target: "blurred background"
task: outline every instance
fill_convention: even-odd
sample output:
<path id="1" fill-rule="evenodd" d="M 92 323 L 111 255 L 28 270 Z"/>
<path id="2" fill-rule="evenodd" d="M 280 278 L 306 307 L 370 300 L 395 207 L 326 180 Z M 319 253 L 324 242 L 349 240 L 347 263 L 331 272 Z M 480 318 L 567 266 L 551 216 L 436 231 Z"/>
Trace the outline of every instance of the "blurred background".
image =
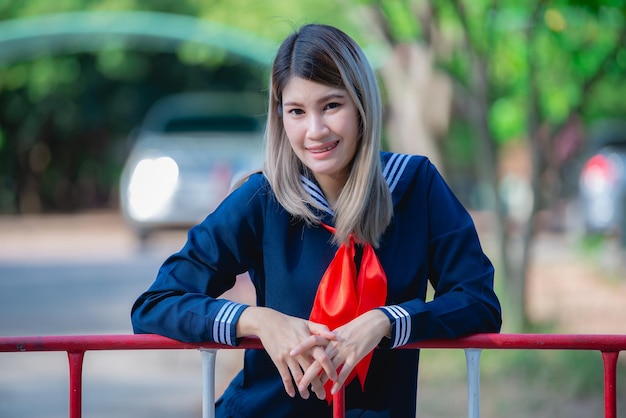
<path id="1" fill-rule="evenodd" d="M 487 253 L 497 267 L 497 288 L 504 305 L 504 332 L 626 333 L 626 2 L 622 0 L 443 1 L 427 0 L 176 1 L 114 0 L 0 0 L 0 335 L 131 333 L 128 314 L 135 297 L 150 284 L 162 260 L 184 243 L 186 229 L 206 216 L 244 173 L 260 168 L 269 66 L 278 43 L 301 23 L 322 22 L 339 26 L 362 45 L 379 77 L 385 103 L 385 149 L 429 156 L 473 215 Z M 570 417 L 599 415 L 602 408 L 602 369 L 597 353 L 485 353 L 483 376 L 484 416 Z M 196 353 L 99 353 L 99 360 L 86 365 L 85 407 L 89 416 L 199 416 L 199 359 Z M 62 358 L 30 354 L 0 355 L 0 416 L 67 416 L 65 363 Z M 423 353 L 420 387 L 420 416 L 461 417 L 465 407 L 463 358 L 456 353 L 431 351 Z M 237 353 L 224 355 L 222 386 L 240 366 Z M 243 276 L 230 296 L 250 301 L 249 284 Z M 618 392 L 623 405 L 626 389 L 621 382 Z"/>

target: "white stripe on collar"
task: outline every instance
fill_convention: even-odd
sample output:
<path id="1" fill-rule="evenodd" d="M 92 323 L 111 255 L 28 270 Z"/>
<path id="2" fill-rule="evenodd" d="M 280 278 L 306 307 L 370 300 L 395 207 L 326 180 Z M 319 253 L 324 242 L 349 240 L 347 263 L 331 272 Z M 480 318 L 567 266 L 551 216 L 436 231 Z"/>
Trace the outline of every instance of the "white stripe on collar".
<path id="1" fill-rule="evenodd" d="M 304 188 L 309 194 L 314 201 L 318 204 L 323 211 L 334 217 L 334 214 L 323 193 L 317 184 L 316 184 L 309 179 L 303 175 L 301 175 L 301 181 Z"/>
<path id="2" fill-rule="evenodd" d="M 383 175 L 388 185 L 391 193 L 393 192 L 409 161 L 411 156 L 404 154 L 393 154 L 384 166 Z M 305 176 L 301 175 L 301 181 L 304 188 L 309 194 L 312 199 L 316 202 L 323 211 L 334 217 L 334 213 L 327 201 L 322 191 L 317 184 L 312 181 Z"/>
<path id="3" fill-rule="evenodd" d="M 411 155 L 401 154 L 393 154 L 386 164 L 383 171 L 383 175 L 389 186 L 391 192 L 393 192 L 398 182 L 401 177 L 404 170 L 410 159 Z"/>

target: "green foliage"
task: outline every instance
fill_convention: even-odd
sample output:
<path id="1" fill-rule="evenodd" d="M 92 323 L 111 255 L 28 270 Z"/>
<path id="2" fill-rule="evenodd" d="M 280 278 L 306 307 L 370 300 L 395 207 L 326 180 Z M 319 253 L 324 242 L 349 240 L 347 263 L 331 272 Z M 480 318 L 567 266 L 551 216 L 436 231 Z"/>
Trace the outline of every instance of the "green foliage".
<path id="1" fill-rule="evenodd" d="M 457 93 L 476 98 L 477 72 L 481 64 L 486 70 L 488 125 L 496 146 L 528 134 L 532 90 L 536 87 L 541 122 L 556 129 L 573 111 L 580 111 L 585 121 L 608 116 L 623 117 L 626 107 L 622 92 L 626 90 L 626 51 L 622 48 L 609 63 L 604 62 L 625 30 L 626 8 L 624 0 L 558 0 L 544 1 L 434 0 L 427 2 L 418 0 L 302 0 L 297 2 L 236 0 L 185 0 L 174 2 L 167 0 L 60 0 L 52 2 L 40 0 L 0 2 L 0 14 L 5 20 L 74 11 L 146 11 L 180 14 L 231 26 L 277 42 L 303 22 L 324 22 L 340 26 L 365 45 L 377 36 L 361 13 L 363 8 L 378 9 L 387 22 L 386 28 L 396 42 L 430 42 L 438 58 L 437 65 L 454 79 Z M 113 179 L 124 154 L 124 138 L 141 117 L 149 103 L 161 95 L 182 89 L 211 88 L 218 83 L 236 83 L 238 88 L 265 89 L 266 69 L 244 63 L 223 50 L 192 42 L 179 43 L 172 53 L 147 45 L 132 45 L 116 41 L 92 52 L 40 56 L 0 67 L 0 200 L 13 195 L 13 204 L 0 204 L 0 212 L 19 208 L 18 198 L 27 184 L 38 184 L 37 189 L 56 196 L 64 194 L 48 191 L 65 187 L 50 184 L 78 184 L 82 172 L 101 179 Z M 114 158 L 113 166 L 99 171 L 113 174 L 95 176 L 96 170 L 79 170 L 79 156 L 61 158 L 57 143 L 76 148 L 78 144 L 101 137 L 105 144 L 98 151 Z M 48 143 L 52 158 L 43 173 L 34 173 L 27 157 L 37 143 Z M 452 161 L 467 161 L 468 150 L 477 138 L 475 134 L 447 150 L 459 153 Z M 43 204 L 44 208 L 59 209 L 58 197 Z M 115 188 L 114 180 L 101 180 L 109 183 L 98 186 L 104 189 Z M 75 164 L 74 169 L 62 168 Z"/>
<path id="2" fill-rule="evenodd" d="M 87 48 L 52 54 L 44 50 L 34 51 L 24 59 L 0 66 L 0 213 L 40 211 L 63 211 L 115 205 L 118 176 L 127 151 L 127 137 L 143 116 L 150 104 L 163 95 L 186 90 L 245 89 L 266 90 L 267 69 L 258 64 L 247 62 L 221 48 L 211 48 L 198 42 L 160 43 L 129 43 L 125 39 L 115 38 Z M 358 24 L 350 19 L 351 4 L 329 0 L 303 0 L 298 2 L 234 0 L 199 1 L 139 0 L 22 0 L 0 2 L 0 15 L 6 20 L 74 12 L 147 11 L 189 16 L 238 29 L 261 39 L 280 40 L 302 23 L 318 21 L 339 25 L 358 38 Z M 166 36 L 169 27 L 162 27 L 158 31 Z"/>
<path id="3" fill-rule="evenodd" d="M 124 81 L 135 81 L 140 80 L 145 77 L 150 70 L 149 63 L 144 57 L 122 48 L 111 47 L 103 50 L 96 54 L 97 59 L 96 63 L 98 71 L 105 77 L 111 80 Z"/>
<path id="4" fill-rule="evenodd" d="M 503 142 L 514 138 L 518 138 L 525 133 L 525 120 L 524 116 L 525 104 L 519 97 L 504 96 L 494 101 L 489 111 L 489 118 L 490 128 L 494 134 L 495 139 L 500 142 Z"/>
<path id="5" fill-rule="evenodd" d="M 385 1 L 379 1 L 380 7 L 388 22 L 389 29 L 394 37 L 396 39 L 400 42 L 409 42 L 420 38 L 421 29 L 411 10 L 410 2 L 407 0 L 402 1 L 398 0 L 387 0 Z"/>
<path id="6" fill-rule="evenodd" d="M 197 43 L 185 42 L 178 48 L 177 53 L 178 59 L 183 63 L 189 65 L 201 65 L 209 67 L 217 67 L 227 60 L 227 53 L 226 51 L 208 47 Z"/>
<path id="7" fill-rule="evenodd" d="M 462 86 L 469 88 L 475 81 L 475 62 L 482 59 L 488 71 L 488 84 L 490 95 L 489 120 L 495 139 L 500 142 L 517 138 L 527 131 L 527 112 L 530 107 L 531 82 L 536 83 L 542 119 L 556 127 L 567 118 L 572 110 L 583 104 L 611 102 L 612 113 L 626 114 L 626 102 L 616 103 L 616 91 L 624 91 L 624 53 L 620 52 L 616 61 L 603 68 L 603 60 L 616 46 L 618 36 L 626 30 L 624 21 L 625 9 L 623 2 L 551 1 L 540 7 L 538 2 L 528 2 L 522 5 L 518 2 L 461 1 L 468 31 L 465 38 L 460 12 L 453 2 L 434 1 L 438 10 L 440 27 L 445 39 L 453 45 L 451 54 L 441 56 L 441 65 Z M 586 82 L 600 74 L 599 86 L 611 79 L 612 88 L 596 88 L 593 92 L 583 90 Z"/>
<path id="8" fill-rule="evenodd" d="M 193 0 L 172 1 L 166 0 L 58 0 L 52 2 L 41 0 L 15 0 L 5 5 L 2 15 L 5 19 L 49 14 L 73 11 L 151 11 L 186 15 L 230 25 L 271 39 L 280 40 L 300 24 L 318 21 L 339 25 L 351 32 L 358 32 L 358 26 L 350 16 L 354 10 L 354 5 L 350 2 L 339 2 L 331 0 L 301 0 L 297 2 L 287 2 L 280 0 L 268 0 L 261 2 L 249 0 L 215 0 L 211 1 Z"/>

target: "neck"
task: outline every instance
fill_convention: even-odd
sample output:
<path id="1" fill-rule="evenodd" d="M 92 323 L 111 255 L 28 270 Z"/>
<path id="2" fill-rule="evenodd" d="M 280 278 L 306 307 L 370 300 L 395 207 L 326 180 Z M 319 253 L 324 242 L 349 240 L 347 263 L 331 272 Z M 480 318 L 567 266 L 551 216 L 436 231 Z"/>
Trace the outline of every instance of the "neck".
<path id="1" fill-rule="evenodd" d="M 325 196 L 327 201 L 331 207 L 335 207 L 337 201 L 346 183 L 347 179 L 340 178 L 332 176 L 315 176 L 317 181 Z"/>

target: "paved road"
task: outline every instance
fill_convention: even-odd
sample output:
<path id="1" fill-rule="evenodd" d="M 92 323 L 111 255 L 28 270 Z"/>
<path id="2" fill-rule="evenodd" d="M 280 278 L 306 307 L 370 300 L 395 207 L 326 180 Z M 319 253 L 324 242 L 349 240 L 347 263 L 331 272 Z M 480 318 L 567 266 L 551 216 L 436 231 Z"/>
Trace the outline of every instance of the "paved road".
<path id="1" fill-rule="evenodd" d="M 131 333 L 129 310 L 137 295 L 148 287 L 163 259 L 181 246 L 185 238 L 184 232 L 169 232 L 160 235 L 143 248 L 113 213 L 69 217 L 23 218 L 0 218 L 0 336 L 30 335 L 101 334 Z M 192 351 L 152 351 L 88 352 L 85 357 L 83 391 L 83 417 L 104 417 L 199 417 L 201 405 L 201 370 L 199 352 Z M 68 416 L 68 367 L 65 353 L 0 353 L 0 418 L 52 418 Z M 238 366 L 238 352 L 218 354 L 223 358 L 221 376 L 229 376 Z M 225 384 L 226 377 L 218 383 L 218 389 Z"/>
<path id="2" fill-rule="evenodd" d="M 98 334 L 130 333 L 129 310 L 137 295 L 148 287 L 163 259 L 183 244 L 186 233 L 177 231 L 160 234 L 144 248 L 140 245 L 115 213 L 69 216 L 0 218 L 0 336 L 17 335 Z M 83 390 L 83 416 L 91 418 L 118 417 L 184 418 L 200 416 L 201 372 L 199 354 L 194 351 L 129 351 L 125 352 L 88 352 L 85 357 Z M 599 333 L 626 333 L 626 281 L 614 260 L 623 260 L 623 256 L 611 251 L 604 252 L 599 258 L 609 260 L 590 264 L 581 258 L 580 248 L 563 236 L 543 235 L 535 244 L 529 282 L 530 309 L 535 319 L 555 322 L 562 332 Z M 68 375 L 66 353 L 0 353 L 0 418 L 52 418 L 68 416 Z M 240 366 L 240 351 L 229 350 L 218 354 L 218 393 Z M 233 297 L 249 298 L 245 284 Z"/>

